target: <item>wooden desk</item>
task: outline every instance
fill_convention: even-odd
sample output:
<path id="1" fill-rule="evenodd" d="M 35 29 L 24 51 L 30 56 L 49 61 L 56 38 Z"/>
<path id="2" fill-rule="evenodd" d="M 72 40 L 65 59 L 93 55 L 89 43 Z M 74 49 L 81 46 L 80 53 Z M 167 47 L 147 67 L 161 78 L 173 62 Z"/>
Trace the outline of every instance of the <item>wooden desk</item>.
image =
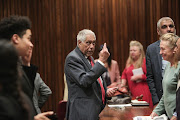
<path id="1" fill-rule="evenodd" d="M 145 116 L 145 115 L 149 116 L 151 114 L 152 110 L 153 109 L 148 107 L 150 106 L 133 106 L 127 107 L 120 109 L 122 108 L 111 108 L 106 105 L 105 109 L 101 112 L 99 116 L 100 116 L 100 120 L 133 120 L 133 117 L 138 116 Z"/>

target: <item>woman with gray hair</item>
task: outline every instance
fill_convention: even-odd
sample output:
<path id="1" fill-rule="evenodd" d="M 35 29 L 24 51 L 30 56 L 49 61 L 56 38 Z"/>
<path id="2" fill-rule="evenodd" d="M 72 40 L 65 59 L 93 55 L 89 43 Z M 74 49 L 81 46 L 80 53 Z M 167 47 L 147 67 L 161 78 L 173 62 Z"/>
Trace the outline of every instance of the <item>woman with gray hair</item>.
<path id="1" fill-rule="evenodd" d="M 152 118 L 156 116 L 163 115 L 161 114 L 167 113 L 167 115 L 169 119 L 173 117 L 173 113 L 176 107 L 176 92 L 178 77 L 179 79 L 180 62 L 179 63 L 176 57 L 174 49 L 176 48 L 176 43 L 179 38 L 178 36 L 172 33 L 167 33 L 160 37 L 161 42 L 160 45 L 160 54 L 162 55 L 163 59 L 168 61 L 169 62 L 166 67 L 165 70 L 164 76 L 162 81 L 163 91 L 163 95 L 160 101 L 156 107 L 151 114 L 151 116 Z"/>

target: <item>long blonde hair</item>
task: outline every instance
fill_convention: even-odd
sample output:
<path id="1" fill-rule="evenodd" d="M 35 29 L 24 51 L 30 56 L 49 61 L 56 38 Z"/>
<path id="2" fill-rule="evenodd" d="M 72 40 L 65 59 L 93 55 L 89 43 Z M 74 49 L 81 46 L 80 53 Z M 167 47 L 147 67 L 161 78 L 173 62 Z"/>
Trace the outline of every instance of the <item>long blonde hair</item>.
<path id="1" fill-rule="evenodd" d="M 176 43 L 179 38 L 178 36 L 173 33 L 167 33 L 163 35 L 160 37 L 161 42 L 162 41 L 168 41 L 169 42 L 168 47 L 172 49 L 174 49 L 176 47 Z M 173 57 L 175 63 L 174 64 L 175 68 L 177 68 L 178 62 L 178 58 L 177 60 L 176 55 L 174 55 L 174 59 Z"/>
<path id="2" fill-rule="evenodd" d="M 135 41 L 131 41 L 129 45 L 130 47 L 135 46 L 137 46 L 139 49 L 141 54 L 140 55 L 140 56 L 137 61 L 135 65 L 134 64 L 134 68 L 138 68 L 142 67 L 143 60 L 145 56 L 144 50 L 142 44 L 140 42 L 133 40 Z M 132 64 L 134 63 L 134 62 L 130 55 L 130 53 L 129 51 L 129 55 L 126 65 L 126 67 L 128 67 Z"/>

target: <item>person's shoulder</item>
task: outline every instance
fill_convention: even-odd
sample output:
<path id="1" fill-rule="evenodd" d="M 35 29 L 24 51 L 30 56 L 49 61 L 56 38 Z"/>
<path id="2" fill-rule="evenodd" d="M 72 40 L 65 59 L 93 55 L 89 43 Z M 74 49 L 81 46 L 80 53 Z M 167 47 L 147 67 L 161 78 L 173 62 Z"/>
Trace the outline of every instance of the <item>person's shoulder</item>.
<path id="1" fill-rule="evenodd" d="M 160 40 L 157 41 L 149 45 L 147 48 L 150 48 L 159 47 L 160 41 Z"/>
<path id="2" fill-rule="evenodd" d="M 85 57 L 81 52 L 77 46 L 75 49 L 68 54 L 65 60 L 65 65 L 69 64 L 70 62 L 70 64 L 75 63 L 83 64 L 81 63 L 83 62 Z M 83 57 L 84 57 L 84 58 L 83 59 Z"/>
<path id="3" fill-rule="evenodd" d="M 81 50 L 77 47 L 69 53 L 68 56 L 75 56 L 76 57 L 80 55 L 81 54 L 82 54 Z"/>
<path id="4" fill-rule="evenodd" d="M 76 48 L 70 52 L 66 57 L 66 59 L 70 59 L 75 58 L 78 56 L 77 50 L 76 49 L 78 48 Z"/>
<path id="5" fill-rule="evenodd" d="M 95 59 L 94 62 L 96 63 L 98 60 L 99 59 Z"/>
<path id="6" fill-rule="evenodd" d="M 75 53 L 75 49 L 71 51 L 70 51 L 67 56 L 68 57 L 74 54 Z"/>
<path id="7" fill-rule="evenodd" d="M 180 69 L 180 61 L 178 61 L 178 66 Z"/>
<path id="8" fill-rule="evenodd" d="M 168 60 L 166 66 L 170 66 L 171 68 L 171 64 Z"/>
<path id="9" fill-rule="evenodd" d="M 157 41 L 151 44 L 147 47 L 147 51 L 145 52 L 151 52 L 158 49 L 160 44 L 160 40 Z"/>
<path id="10" fill-rule="evenodd" d="M 37 71 L 36 73 L 36 77 L 40 77 L 40 75 Z"/>
<path id="11" fill-rule="evenodd" d="M 44 83 L 39 73 L 37 71 L 36 76 L 34 82 L 35 89 L 36 87 L 38 90 L 40 86 L 43 82 Z"/>

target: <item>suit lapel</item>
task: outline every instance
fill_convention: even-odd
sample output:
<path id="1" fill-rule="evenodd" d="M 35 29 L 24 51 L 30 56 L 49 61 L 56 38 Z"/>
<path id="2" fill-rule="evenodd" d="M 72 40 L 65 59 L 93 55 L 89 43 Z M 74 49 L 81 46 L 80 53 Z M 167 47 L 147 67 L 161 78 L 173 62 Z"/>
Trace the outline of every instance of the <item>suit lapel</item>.
<path id="1" fill-rule="evenodd" d="M 89 71 L 92 67 L 89 62 L 87 58 L 85 58 L 85 57 L 81 51 L 80 51 L 78 47 L 77 46 L 75 50 L 80 57 L 89 69 Z M 91 58 L 94 64 L 94 60 L 92 56 Z M 97 79 L 96 81 L 99 85 L 100 86 L 99 82 L 98 81 Z M 104 85 L 104 81 L 102 79 L 103 83 L 103 87 Z M 102 77 L 101 76 L 101 78 L 102 78 Z"/>
<path id="2" fill-rule="evenodd" d="M 86 65 L 89 69 L 89 71 L 92 67 L 88 61 L 88 58 L 87 60 L 81 51 L 80 51 L 78 47 L 77 46 L 75 50 L 82 60 Z M 94 61 L 93 60 L 93 62 L 94 62 Z"/>

